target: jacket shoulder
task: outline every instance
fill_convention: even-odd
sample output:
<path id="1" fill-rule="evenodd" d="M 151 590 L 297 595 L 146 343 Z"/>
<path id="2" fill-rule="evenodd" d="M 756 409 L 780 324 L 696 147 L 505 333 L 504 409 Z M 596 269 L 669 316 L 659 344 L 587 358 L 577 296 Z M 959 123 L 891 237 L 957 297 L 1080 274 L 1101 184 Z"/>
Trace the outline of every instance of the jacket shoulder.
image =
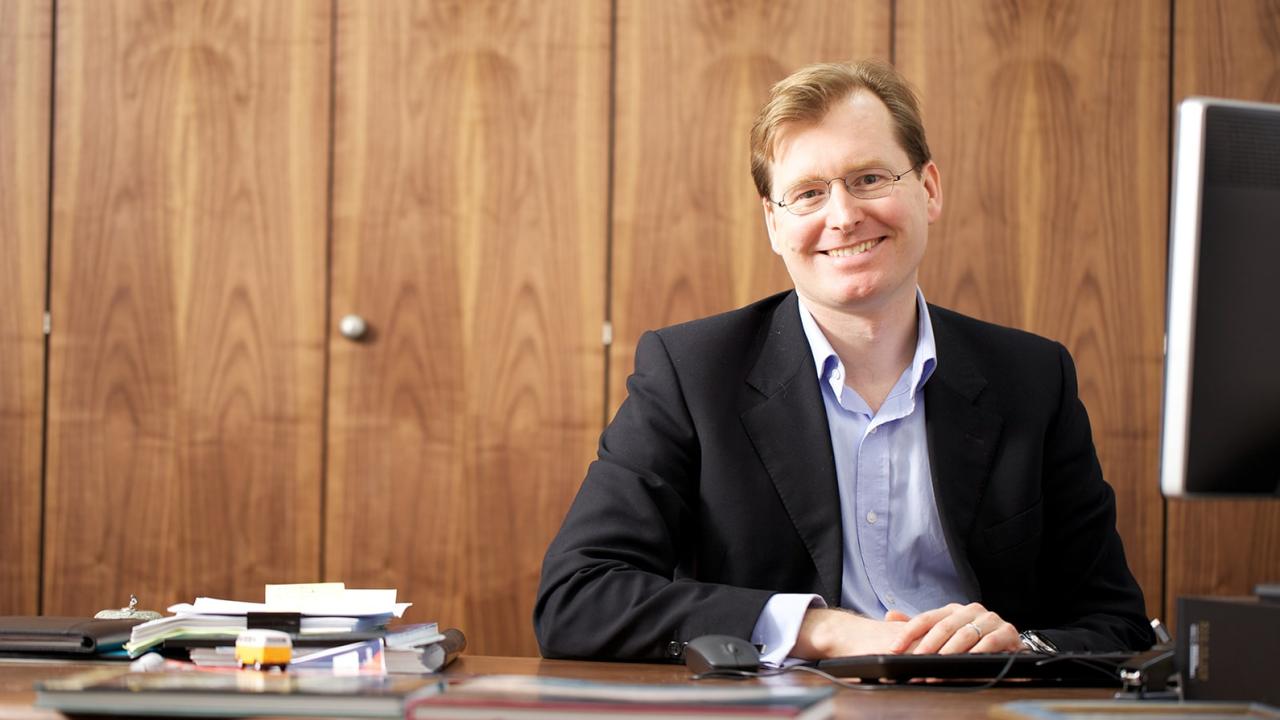
<path id="1" fill-rule="evenodd" d="M 712 350 L 723 353 L 744 352 L 754 345 L 758 344 L 773 322 L 778 312 L 786 312 L 788 308 L 797 313 L 793 291 L 785 291 L 733 310 L 665 327 L 654 331 L 673 356 L 690 352 L 704 352 Z"/>
<path id="2" fill-rule="evenodd" d="M 973 351 L 980 351 L 985 356 L 995 352 L 1001 355 L 1027 353 L 1037 356 L 1044 355 L 1055 357 L 1062 351 L 1062 343 L 1031 332 L 982 320 L 940 306 L 929 304 L 929 311 L 936 335 L 940 336 L 939 341 L 958 343 Z"/>

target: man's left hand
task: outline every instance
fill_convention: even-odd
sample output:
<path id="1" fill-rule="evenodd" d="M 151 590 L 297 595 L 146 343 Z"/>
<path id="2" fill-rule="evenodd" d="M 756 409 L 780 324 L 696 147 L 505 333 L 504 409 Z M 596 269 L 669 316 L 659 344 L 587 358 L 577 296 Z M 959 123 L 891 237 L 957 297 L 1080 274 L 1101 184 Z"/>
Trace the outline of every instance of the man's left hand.
<path id="1" fill-rule="evenodd" d="M 953 603 L 946 606 L 921 613 L 910 619 L 899 611 L 890 611 L 885 620 L 908 620 L 892 652 L 903 653 L 910 649 L 913 654 L 937 653 L 942 654 L 1002 652 L 1014 652 L 1022 649 L 1018 629 L 978 603 L 963 605 Z M 917 642 L 916 646 L 911 650 L 911 643 Z"/>

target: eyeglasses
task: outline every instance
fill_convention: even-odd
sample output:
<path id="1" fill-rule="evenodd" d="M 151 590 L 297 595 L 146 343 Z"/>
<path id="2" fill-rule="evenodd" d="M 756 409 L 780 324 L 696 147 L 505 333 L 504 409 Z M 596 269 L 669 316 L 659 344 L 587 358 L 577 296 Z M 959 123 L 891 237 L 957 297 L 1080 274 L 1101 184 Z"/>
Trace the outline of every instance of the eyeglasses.
<path id="1" fill-rule="evenodd" d="M 890 170 L 879 168 L 869 168 L 856 170 L 844 176 L 825 180 L 812 180 L 799 183 L 786 190 L 780 200 L 770 198 L 771 202 L 797 216 L 807 215 L 822 209 L 827 203 L 832 193 L 831 184 L 838 180 L 843 182 L 847 192 L 860 199 L 874 199 L 887 196 L 899 180 L 907 174 L 917 169 L 917 165 L 901 173 L 893 174 Z"/>

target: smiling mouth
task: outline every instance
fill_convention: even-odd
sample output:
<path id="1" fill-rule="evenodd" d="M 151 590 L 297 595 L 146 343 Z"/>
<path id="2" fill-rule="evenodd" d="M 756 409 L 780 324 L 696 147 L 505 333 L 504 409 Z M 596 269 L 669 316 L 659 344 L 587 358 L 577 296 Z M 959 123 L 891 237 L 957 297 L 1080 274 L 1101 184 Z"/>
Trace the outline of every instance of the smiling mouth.
<path id="1" fill-rule="evenodd" d="M 852 246 L 832 249 L 824 252 L 831 257 L 852 257 L 864 253 L 879 244 L 885 238 L 882 237 L 878 238 L 874 238 Z"/>

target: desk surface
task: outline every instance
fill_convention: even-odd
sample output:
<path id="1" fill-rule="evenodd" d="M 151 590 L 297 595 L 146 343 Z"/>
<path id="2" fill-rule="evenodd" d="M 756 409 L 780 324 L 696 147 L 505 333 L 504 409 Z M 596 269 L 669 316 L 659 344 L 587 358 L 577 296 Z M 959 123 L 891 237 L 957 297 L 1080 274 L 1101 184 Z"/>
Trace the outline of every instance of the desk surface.
<path id="1" fill-rule="evenodd" d="M 1061 698 L 1084 699 L 1109 698 L 1114 691 L 1096 688 L 1002 688 L 964 693 L 942 693 L 923 689 L 903 688 L 868 692 L 840 689 L 836 696 L 838 718 L 914 718 L 944 716 L 951 718 L 987 718 L 989 706 L 1016 700 Z M 668 683 L 686 681 L 688 675 L 683 666 L 646 664 L 583 662 L 520 658 L 464 656 L 450 666 L 447 675 L 452 676 L 504 673 L 579 678 L 608 681 Z M 65 717 L 59 713 L 33 708 L 34 696 L 32 684 L 39 680 L 67 675 L 93 667 L 100 667 L 102 663 L 0 660 L 0 720 L 32 719 L 55 720 Z M 793 678 L 795 683 L 822 684 L 822 679 L 800 675 Z"/>

